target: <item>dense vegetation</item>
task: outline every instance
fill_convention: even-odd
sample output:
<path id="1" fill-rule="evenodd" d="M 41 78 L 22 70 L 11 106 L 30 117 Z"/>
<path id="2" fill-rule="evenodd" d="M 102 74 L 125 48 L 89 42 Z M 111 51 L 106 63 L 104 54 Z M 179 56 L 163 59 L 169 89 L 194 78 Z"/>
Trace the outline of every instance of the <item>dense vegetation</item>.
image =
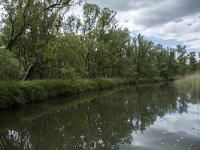
<path id="1" fill-rule="evenodd" d="M 82 92 L 91 91 L 108 88 L 108 87 L 112 87 L 130 82 L 129 80 L 123 79 L 102 79 L 98 78 L 100 79 L 86 80 L 65 80 L 67 81 L 59 80 L 38 80 L 30 81 L 8 82 L 1 82 L 0 91 L 0 109 L 15 105 L 21 105 L 32 102 L 35 102 L 47 100 L 54 97 L 62 95 L 69 95 Z"/>
<path id="2" fill-rule="evenodd" d="M 186 53 L 186 47 L 180 45 L 175 48 L 166 48 L 161 45 L 155 45 L 153 42 L 145 40 L 142 34 L 132 38 L 128 29 L 119 26 L 115 17 L 117 13 L 107 8 L 101 8 L 94 4 L 85 3 L 83 6 L 83 16 L 66 15 L 70 7 L 82 2 L 71 0 L 46 0 L 42 1 L 34 0 L 2 0 L 1 4 L 4 10 L 2 16 L 2 23 L 0 33 L 0 80 L 39 79 L 70 79 L 85 78 L 108 77 L 122 77 L 143 78 L 162 77 L 168 79 L 177 75 L 183 75 L 189 72 L 194 72 L 199 68 L 200 63 L 196 58 L 196 52 Z"/>
<path id="3" fill-rule="evenodd" d="M 17 81 L 19 82 L 14 81 L 0 82 L 0 109 L 18 105 L 23 105 L 27 103 L 31 103 L 36 102 L 45 101 L 49 99 L 54 98 L 58 96 L 69 95 L 86 92 L 90 92 L 98 90 L 105 89 L 118 86 L 121 85 L 134 84 L 135 80 L 130 79 L 114 78 L 97 78 L 93 79 L 87 79 L 65 80 L 44 80 L 22 81 Z M 161 78 L 152 78 L 150 79 L 142 79 L 138 80 L 138 84 L 143 83 L 150 83 L 160 82 L 164 80 Z"/>

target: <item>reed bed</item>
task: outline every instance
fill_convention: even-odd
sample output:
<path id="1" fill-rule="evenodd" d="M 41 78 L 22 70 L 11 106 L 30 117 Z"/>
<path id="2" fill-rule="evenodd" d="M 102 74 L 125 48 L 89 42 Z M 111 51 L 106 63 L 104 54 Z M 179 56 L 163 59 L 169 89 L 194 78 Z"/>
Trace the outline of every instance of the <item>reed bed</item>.
<path id="1" fill-rule="evenodd" d="M 185 77 L 179 77 L 179 79 L 175 81 L 175 85 L 180 88 L 189 89 L 193 89 L 199 91 L 200 89 L 200 72 L 196 72 L 196 73 L 184 76 Z"/>

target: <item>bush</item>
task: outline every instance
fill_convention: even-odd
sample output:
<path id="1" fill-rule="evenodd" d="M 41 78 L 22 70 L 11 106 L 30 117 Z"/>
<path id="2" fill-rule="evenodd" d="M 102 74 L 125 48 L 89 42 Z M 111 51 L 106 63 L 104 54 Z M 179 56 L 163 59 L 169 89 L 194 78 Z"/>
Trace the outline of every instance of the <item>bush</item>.
<path id="1" fill-rule="evenodd" d="M 14 55 L 12 53 L 5 49 L 0 48 L 0 78 L 1 80 L 16 79 L 20 77 L 21 77 L 22 73 L 22 67 L 21 69 L 19 61 L 14 57 Z"/>

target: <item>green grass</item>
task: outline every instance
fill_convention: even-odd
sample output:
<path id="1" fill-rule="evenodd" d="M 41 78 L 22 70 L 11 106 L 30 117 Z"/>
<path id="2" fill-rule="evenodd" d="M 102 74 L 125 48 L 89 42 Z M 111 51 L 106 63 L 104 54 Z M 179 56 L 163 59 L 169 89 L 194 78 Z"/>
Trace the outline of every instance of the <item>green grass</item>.
<path id="1" fill-rule="evenodd" d="M 164 80 L 161 78 L 141 79 L 136 82 L 136 81 L 132 79 L 112 78 L 97 78 L 95 79 L 89 79 L 67 80 L 43 80 L 21 81 L 9 81 L 5 82 L 1 81 L 0 84 L 0 109 L 6 108 L 17 105 L 23 105 L 27 103 L 33 103 L 43 101 L 45 101 L 51 98 L 64 95 L 70 95 L 80 93 L 93 91 L 114 87 L 121 85 L 133 84 L 137 83 L 141 84 L 145 83 L 160 82 Z"/>
<path id="2" fill-rule="evenodd" d="M 141 78 L 136 81 L 136 84 L 140 84 L 151 83 L 156 83 L 166 81 L 168 80 L 161 77 L 155 77 L 153 78 Z M 174 81 L 174 79 L 172 78 L 168 81 Z"/>
<path id="3" fill-rule="evenodd" d="M 105 78 L 99 78 L 97 79 L 93 79 L 65 80 L 43 80 L 23 81 L 1 82 L 0 83 L 0 109 L 3 108 L 9 107 L 15 105 L 22 105 L 26 103 L 36 102 L 48 100 L 48 99 L 63 95 L 70 95 L 89 91 L 93 91 L 108 88 L 113 87 L 124 84 L 127 84 L 131 81 L 127 79 L 111 78 L 113 79 Z"/>

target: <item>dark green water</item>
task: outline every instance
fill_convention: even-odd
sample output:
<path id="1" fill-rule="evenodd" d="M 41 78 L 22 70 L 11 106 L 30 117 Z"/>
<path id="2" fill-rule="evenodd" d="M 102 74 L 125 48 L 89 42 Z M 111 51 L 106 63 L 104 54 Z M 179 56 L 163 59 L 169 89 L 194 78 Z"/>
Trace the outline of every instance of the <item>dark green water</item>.
<path id="1" fill-rule="evenodd" d="M 63 98 L 45 103 L 36 104 L 13 110 L 5 110 L 0 112 L 0 150 L 200 150 L 200 104 L 199 93 L 195 92 L 184 92 L 180 89 L 181 93 L 176 90 L 172 85 L 148 85 L 138 87 L 124 87 L 112 90 L 108 90 L 85 95 L 70 97 L 72 98 Z"/>

